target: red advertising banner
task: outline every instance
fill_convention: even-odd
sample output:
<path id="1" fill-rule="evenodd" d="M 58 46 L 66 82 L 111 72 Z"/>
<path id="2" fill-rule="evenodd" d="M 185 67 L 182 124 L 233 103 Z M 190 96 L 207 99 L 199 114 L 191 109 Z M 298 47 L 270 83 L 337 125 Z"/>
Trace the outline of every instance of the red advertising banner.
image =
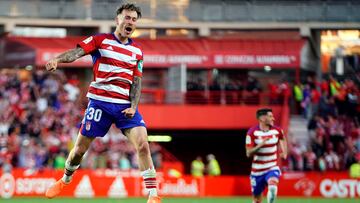
<path id="1" fill-rule="evenodd" d="M 251 127 L 256 121 L 255 113 L 259 106 L 233 105 L 222 106 L 202 105 L 166 105 L 162 106 L 149 104 L 142 104 L 139 108 L 146 122 L 149 123 L 148 127 L 152 129 L 242 129 Z M 274 116 L 280 120 L 282 108 L 281 106 L 272 106 Z M 218 112 L 221 112 L 222 118 L 218 119 Z M 252 115 L 245 117 L 237 115 Z M 154 116 L 154 109 L 156 109 L 156 116 Z"/>
<path id="2" fill-rule="evenodd" d="M 148 54 L 144 56 L 144 65 L 148 67 L 167 67 L 175 65 L 185 64 L 189 67 L 221 67 L 219 68 L 228 67 L 228 68 L 235 67 L 262 67 L 266 65 L 269 65 L 273 67 L 279 68 L 300 67 L 300 61 L 298 54 L 268 55 L 254 54 L 218 54 L 214 55 L 196 54 L 181 54 L 176 55 L 174 54 Z"/>
<path id="3" fill-rule="evenodd" d="M 144 187 L 138 171 L 124 171 L 105 169 L 103 170 L 78 170 L 71 184 L 65 188 L 61 195 L 64 197 L 89 198 L 94 197 L 111 197 L 118 198 L 146 196 L 146 191 Z M 352 179 L 344 172 L 339 173 L 331 172 L 322 174 L 318 173 L 285 173 L 281 178 L 278 191 L 280 196 L 297 196 L 308 197 L 312 196 L 330 198 L 360 198 L 360 179 Z M 164 197 L 195 197 L 218 196 L 251 196 L 250 181 L 248 176 L 226 176 L 214 177 L 194 178 L 190 176 L 186 176 L 179 178 L 171 178 L 164 176 L 160 173 L 158 177 L 159 183 L 159 194 Z M 16 169 L 12 173 L 0 174 L 0 197 L 4 198 L 34 196 L 43 196 L 47 188 L 62 176 L 62 171 L 45 170 L 36 172 L 27 170 Z"/>
<path id="4" fill-rule="evenodd" d="M 288 196 L 306 196 L 308 197 L 313 196 L 331 198 L 360 198 L 360 179 L 354 179 L 350 178 L 346 172 L 327 172 L 325 173 L 285 173 L 282 177 L 279 189 L 279 195 Z"/>
<path id="5" fill-rule="evenodd" d="M 175 67 L 185 63 L 190 68 L 262 68 L 266 65 L 276 68 L 296 68 L 301 66 L 301 51 L 305 42 L 304 40 L 266 40 L 260 39 L 256 40 L 238 39 L 224 39 L 220 40 L 203 38 L 205 39 L 159 39 L 155 40 L 145 39 L 137 39 L 135 40 L 142 48 L 144 55 L 144 66 L 152 68 L 171 67 Z M 6 45 L 2 51 L 7 54 L 0 58 L 0 64 L 7 64 L 10 66 L 27 64 L 29 65 L 44 66 L 47 61 L 65 51 L 76 47 L 76 44 L 87 37 L 48 38 L 16 37 L 5 38 Z M 82 67 L 92 67 L 92 58 L 89 56 L 80 59 L 70 64 L 60 64 L 61 66 Z"/>

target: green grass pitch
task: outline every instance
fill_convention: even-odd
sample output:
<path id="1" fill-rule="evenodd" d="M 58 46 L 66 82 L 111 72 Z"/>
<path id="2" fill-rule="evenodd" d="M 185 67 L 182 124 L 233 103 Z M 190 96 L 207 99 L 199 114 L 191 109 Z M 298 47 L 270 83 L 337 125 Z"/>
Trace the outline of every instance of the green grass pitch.
<path id="1" fill-rule="evenodd" d="M 0 199 L 0 202 L 13 203 L 146 203 L 146 199 L 140 198 L 130 198 L 123 199 L 103 198 L 85 199 L 65 198 L 61 198 L 53 199 L 49 200 L 44 198 L 15 198 L 11 199 Z M 227 198 L 164 198 L 162 203 L 250 203 L 252 202 L 250 197 L 231 197 Z M 333 199 L 311 198 L 286 198 L 280 197 L 275 203 L 360 203 L 360 198 L 352 199 Z M 263 203 L 266 203 L 266 200 L 264 198 Z"/>

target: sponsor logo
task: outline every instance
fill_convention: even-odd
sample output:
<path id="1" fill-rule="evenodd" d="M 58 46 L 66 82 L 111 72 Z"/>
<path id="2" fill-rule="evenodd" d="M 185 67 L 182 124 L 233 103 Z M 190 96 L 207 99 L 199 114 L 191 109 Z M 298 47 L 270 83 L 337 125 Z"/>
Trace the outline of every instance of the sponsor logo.
<path id="1" fill-rule="evenodd" d="M 48 187 L 53 184 L 57 181 L 53 178 L 19 178 L 15 179 L 12 174 L 10 174 L 6 173 L 1 176 L 0 181 L 0 196 L 3 198 L 8 198 L 12 197 L 15 193 L 18 195 L 27 195 L 32 194 L 43 195 Z"/>
<path id="2" fill-rule="evenodd" d="M 85 197 L 87 198 L 92 197 L 94 196 L 94 192 L 90 179 L 88 175 L 84 175 L 79 183 L 76 188 L 74 193 L 75 197 Z"/>
<path id="3" fill-rule="evenodd" d="M 108 192 L 108 196 L 111 197 L 127 197 L 128 195 L 128 193 L 125 187 L 123 179 L 120 177 L 118 175 L 110 187 Z"/>
<path id="4" fill-rule="evenodd" d="M 92 42 L 93 37 L 92 36 L 90 37 L 89 37 L 86 39 L 82 41 L 86 44 L 88 44 L 91 40 Z"/>
<path id="5" fill-rule="evenodd" d="M 2 198 L 11 198 L 15 192 L 15 180 L 13 176 L 10 174 L 6 173 L 2 175 L 0 179 L 0 194 Z"/>
<path id="6" fill-rule="evenodd" d="M 159 183 L 159 189 L 158 191 L 160 195 L 164 195 L 165 196 L 170 195 L 174 195 L 174 196 L 178 195 L 185 196 L 197 196 L 200 194 L 199 190 L 199 186 L 196 180 L 192 179 L 190 183 L 188 183 L 183 179 L 181 178 L 176 180 L 176 182 L 172 182 L 168 181 Z M 147 192 L 144 185 L 143 186 L 143 194 L 146 196 Z"/>
<path id="7" fill-rule="evenodd" d="M 209 61 L 208 57 L 204 55 L 144 55 L 144 60 L 148 63 L 166 64 L 170 63 L 171 64 L 201 64 L 205 63 Z"/>
<path id="8" fill-rule="evenodd" d="M 217 64 L 290 64 L 296 61 L 296 57 L 291 55 L 215 55 L 214 58 L 214 63 Z"/>
<path id="9" fill-rule="evenodd" d="M 330 198 L 334 197 L 345 198 L 351 197 L 352 198 L 356 197 L 360 197 L 360 180 L 352 179 L 344 179 L 338 180 L 324 179 L 320 184 L 320 193 L 325 197 Z"/>
<path id="10" fill-rule="evenodd" d="M 140 60 L 138 63 L 138 69 L 141 73 L 143 70 L 143 60 Z"/>
<path id="11" fill-rule="evenodd" d="M 109 46 L 105 49 L 109 50 L 113 50 L 112 46 Z"/>
<path id="12" fill-rule="evenodd" d="M 89 131 L 91 127 L 91 122 L 89 121 L 87 121 L 85 127 L 86 130 Z"/>
<path id="13" fill-rule="evenodd" d="M 199 187 L 196 181 L 197 180 L 192 180 L 191 183 L 186 183 L 184 179 L 178 179 L 176 183 L 164 183 L 161 185 L 160 186 L 159 190 L 160 194 L 167 195 L 184 195 L 195 196 L 199 195 Z"/>
<path id="14" fill-rule="evenodd" d="M 303 178 L 294 184 L 295 191 L 296 190 L 302 192 L 303 195 L 307 196 L 311 196 L 315 189 L 315 183 L 309 179 L 307 178 Z"/>

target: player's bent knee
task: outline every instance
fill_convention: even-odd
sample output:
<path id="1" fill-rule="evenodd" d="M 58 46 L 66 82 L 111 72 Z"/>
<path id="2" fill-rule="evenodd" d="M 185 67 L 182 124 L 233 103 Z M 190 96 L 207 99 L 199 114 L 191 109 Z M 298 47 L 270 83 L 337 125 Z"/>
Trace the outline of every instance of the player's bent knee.
<path id="1" fill-rule="evenodd" d="M 270 185 L 268 188 L 268 189 L 272 194 L 276 194 L 277 192 L 277 186 L 275 185 Z"/>
<path id="2" fill-rule="evenodd" d="M 277 186 L 279 181 L 278 178 L 270 178 L 267 183 L 268 183 L 269 186 L 274 185 L 272 186 Z"/>
<path id="3" fill-rule="evenodd" d="M 150 151 L 148 142 L 144 141 L 145 142 L 140 142 L 138 148 L 139 154 L 140 154 L 144 155 L 149 153 Z"/>

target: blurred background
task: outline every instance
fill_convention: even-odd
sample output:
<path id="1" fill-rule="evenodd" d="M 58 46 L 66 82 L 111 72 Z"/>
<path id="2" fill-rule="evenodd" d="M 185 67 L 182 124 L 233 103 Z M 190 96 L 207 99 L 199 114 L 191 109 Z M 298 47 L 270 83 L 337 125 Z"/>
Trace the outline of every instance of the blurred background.
<path id="1" fill-rule="evenodd" d="M 279 188 L 280 200 L 288 202 L 314 197 L 310 202 L 318 202 L 322 198 L 335 198 L 333 202 L 356 201 L 360 196 L 360 126 L 359 122 L 360 46 L 360 0 L 234 0 L 136 0 L 136 4 L 141 7 L 143 16 L 133 36 L 144 50 L 144 74 L 140 110 L 147 124 L 152 156 L 159 175 L 161 195 L 167 197 L 196 197 L 195 202 L 237 202 L 251 195 L 249 177 L 251 161 L 245 154 L 245 137 L 247 129 L 256 124 L 255 111 L 261 107 L 272 107 L 277 124 L 285 130 L 289 143 L 289 156 L 287 160 L 279 160 L 283 173 Z M 70 64 L 62 64 L 55 73 L 47 73 L 43 67 L 48 60 L 69 49 L 88 36 L 115 31 L 115 11 L 122 3 L 130 1 L 111 0 L 0 0 L 0 165 L 2 169 L 0 181 L 0 197 L 5 198 L 15 198 L 8 201 L 26 201 L 22 197 L 41 197 L 48 186 L 61 176 L 67 155 L 74 143 L 87 102 L 86 94 L 88 85 L 92 78 L 92 61 L 90 55 Z M 65 197 L 91 197 L 106 198 L 144 197 L 145 193 L 137 170 L 138 165 L 134 150 L 120 130 L 113 127 L 105 137 L 94 142 L 85 157 L 71 187 L 63 193 Z M 283 196 L 293 196 L 301 199 L 284 200 Z M 229 197 L 220 200 L 197 197 Z"/>

